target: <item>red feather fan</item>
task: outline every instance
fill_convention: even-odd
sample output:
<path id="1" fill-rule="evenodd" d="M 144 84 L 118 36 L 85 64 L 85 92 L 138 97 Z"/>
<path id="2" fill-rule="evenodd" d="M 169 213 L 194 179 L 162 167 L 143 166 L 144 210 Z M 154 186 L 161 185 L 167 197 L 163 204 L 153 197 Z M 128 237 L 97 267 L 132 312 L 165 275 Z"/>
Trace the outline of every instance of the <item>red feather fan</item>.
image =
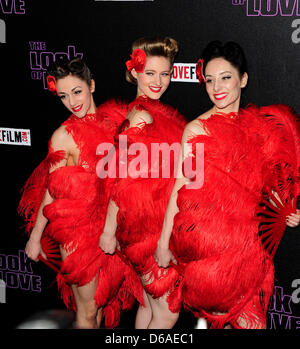
<path id="1" fill-rule="evenodd" d="M 204 144 L 204 183 L 200 189 L 190 189 L 186 186 L 179 191 L 177 203 L 179 211 L 175 217 L 170 247 L 180 265 L 184 266 L 183 281 L 181 285 L 183 304 L 197 316 L 205 317 L 212 328 L 222 328 L 228 323 L 237 328 L 264 328 L 266 324 L 266 313 L 269 301 L 273 291 L 274 267 L 271 257 L 275 252 L 285 227 L 284 220 L 291 209 L 295 209 L 295 199 L 298 194 L 299 158 L 299 126 L 299 121 L 289 108 L 282 106 L 273 106 L 261 108 L 251 105 L 237 114 L 216 114 L 205 120 L 199 120 L 206 134 L 193 137 L 190 141 L 196 161 L 196 145 L 200 143 Z M 267 221 L 257 216 L 258 209 L 269 189 L 277 192 L 281 202 L 274 195 L 270 197 L 276 205 Z M 258 229 L 260 223 L 268 223 L 269 232 L 260 237 Z M 267 240 L 262 244 L 261 238 Z M 266 204 L 271 205 L 268 200 Z"/>
<path id="2" fill-rule="evenodd" d="M 276 136 L 272 153 L 272 161 L 273 171 L 269 172 L 270 176 L 267 179 L 267 184 L 265 188 L 265 195 L 267 199 L 263 200 L 264 209 L 261 213 L 261 224 L 260 229 L 262 241 L 264 246 L 273 258 L 286 228 L 286 218 L 292 213 L 296 213 L 297 198 L 300 194 L 299 190 L 300 168 L 300 120 L 293 110 L 286 106 L 282 105 L 276 105 L 274 106 L 264 107 L 260 109 L 260 114 L 266 118 Z"/>

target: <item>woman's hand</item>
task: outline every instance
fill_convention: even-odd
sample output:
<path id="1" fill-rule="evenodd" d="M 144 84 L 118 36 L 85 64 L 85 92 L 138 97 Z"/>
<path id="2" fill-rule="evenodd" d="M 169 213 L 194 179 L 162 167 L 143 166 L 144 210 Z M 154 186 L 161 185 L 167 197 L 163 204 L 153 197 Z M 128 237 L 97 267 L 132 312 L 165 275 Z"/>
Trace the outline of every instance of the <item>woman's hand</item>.
<path id="1" fill-rule="evenodd" d="M 32 260 L 37 262 L 39 260 L 38 257 L 40 255 L 45 259 L 47 259 L 47 257 L 45 253 L 43 251 L 41 245 L 40 240 L 36 240 L 32 238 L 30 238 L 27 243 L 25 248 L 25 252 L 29 259 L 30 258 Z"/>
<path id="2" fill-rule="evenodd" d="M 100 237 L 99 243 L 99 247 L 103 250 L 104 253 L 112 255 L 113 254 L 114 254 L 117 247 L 117 242 L 116 237 L 115 235 L 107 234 L 104 231 Z"/>
<path id="3" fill-rule="evenodd" d="M 292 227 L 297 227 L 299 225 L 300 221 L 300 210 L 297 210 L 295 214 L 293 213 L 288 216 L 287 215 L 286 222 L 287 226 L 291 227 L 294 228 Z"/>
<path id="4" fill-rule="evenodd" d="M 104 253 L 109 254 L 111 255 L 115 253 L 116 248 L 118 247 L 118 243 L 116 238 L 117 220 L 117 216 L 119 208 L 118 207 L 115 202 L 111 199 L 110 198 L 108 205 L 105 222 L 104 228 L 99 240 L 99 246 L 103 251 Z"/>
<path id="5" fill-rule="evenodd" d="M 177 262 L 169 247 L 160 245 L 159 241 L 154 255 L 154 259 L 155 259 L 159 267 L 161 267 L 165 268 L 169 267 L 170 262 L 172 262 L 175 264 L 177 264 Z"/>

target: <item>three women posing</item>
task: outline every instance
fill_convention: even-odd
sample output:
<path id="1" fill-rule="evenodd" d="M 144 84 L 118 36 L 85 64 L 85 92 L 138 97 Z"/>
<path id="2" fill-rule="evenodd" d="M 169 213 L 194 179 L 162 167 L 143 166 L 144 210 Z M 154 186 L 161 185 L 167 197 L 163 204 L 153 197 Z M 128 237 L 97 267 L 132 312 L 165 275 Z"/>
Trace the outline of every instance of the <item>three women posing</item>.
<path id="1" fill-rule="evenodd" d="M 139 39 L 133 44 L 131 60 L 127 62 L 127 80 L 137 85 L 137 97 L 130 105 L 109 101 L 97 109 L 91 96 L 95 83 L 76 78 L 69 72 L 62 78 L 55 74 L 57 92 L 73 115 L 52 137 L 47 163 L 50 173 L 42 201 L 35 200 L 36 221 L 26 248 L 29 257 L 36 260 L 40 253 L 45 257 L 40 243 L 48 218 L 47 234 L 60 245 L 63 260 L 58 279 L 62 285 L 71 284 L 77 307 L 78 325 L 84 327 L 98 326 L 101 308 L 108 309 L 105 314 L 120 313 L 120 308 L 131 308 L 134 295 L 140 303 L 136 319 L 136 328 L 172 328 L 177 321 L 182 303 L 198 317 L 205 317 L 211 327 L 265 328 L 267 306 L 273 290 L 274 268 L 268 245 L 265 249 L 258 231 L 259 222 L 257 211 L 260 203 L 268 197 L 282 226 L 298 226 L 300 218 L 299 212 L 295 207 L 295 198 L 299 194 L 297 185 L 298 165 L 293 156 L 296 150 L 288 139 L 292 138 L 299 144 L 299 125 L 290 109 L 282 105 L 259 108 L 253 105 L 240 110 L 241 91 L 247 84 L 248 76 L 243 51 L 237 44 L 213 42 L 205 50 L 198 68 L 199 79 L 205 81 L 207 93 L 213 104 L 211 109 L 188 124 L 179 113 L 159 100 L 168 87 L 171 79 L 172 67 L 178 48 L 176 41 L 170 38 Z M 127 148 L 117 153 L 118 166 L 122 165 L 123 176 L 103 181 L 95 177 L 96 161 L 95 150 L 101 142 L 115 142 L 117 150 L 121 137 L 126 137 Z M 153 144 L 166 144 L 169 148 L 178 143 L 182 145 L 179 153 L 171 152 L 169 176 L 163 176 L 164 158 L 153 158 Z M 193 187 L 195 173 L 187 170 L 186 161 L 195 165 L 199 149 L 204 151 L 204 179 L 201 187 Z M 146 162 L 135 162 L 136 154 L 130 156 L 129 148 L 137 144 L 149 154 Z M 82 87 L 86 89 L 84 101 L 72 101 L 85 91 Z M 293 136 L 287 126 L 288 122 L 296 126 Z M 99 244 L 104 253 L 93 250 Z M 108 320 L 109 325 L 115 325 L 118 321 Z M 128 155 L 125 165 L 122 151 Z M 293 212 L 286 217 L 281 212 Z M 140 284 L 134 276 L 139 275 Z M 82 91 L 77 94 L 78 86 Z"/>

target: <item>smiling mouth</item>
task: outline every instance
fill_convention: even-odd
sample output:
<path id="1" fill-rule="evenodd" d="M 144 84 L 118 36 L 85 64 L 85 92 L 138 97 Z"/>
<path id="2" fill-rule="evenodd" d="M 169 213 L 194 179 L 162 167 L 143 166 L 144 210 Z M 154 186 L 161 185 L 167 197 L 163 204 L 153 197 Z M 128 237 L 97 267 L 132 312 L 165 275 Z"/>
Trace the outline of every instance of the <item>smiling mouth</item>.
<path id="1" fill-rule="evenodd" d="M 214 98 L 217 100 L 221 100 L 227 97 L 227 94 L 225 93 L 222 93 L 218 94 L 214 94 Z"/>
<path id="2" fill-rule="evenodd" d="M 149 88 L 152 92 L 157 93 L 159 93 L 161 91 L 162 87 L 154 87 L 150 86 Z"/>
<path id="3" fill-rule="evenodd" d="M 84 105 L 82 105 L 72 108 L 72 111 L 76 113 L 81 111 L 81 110 L 83 106 Z"/>

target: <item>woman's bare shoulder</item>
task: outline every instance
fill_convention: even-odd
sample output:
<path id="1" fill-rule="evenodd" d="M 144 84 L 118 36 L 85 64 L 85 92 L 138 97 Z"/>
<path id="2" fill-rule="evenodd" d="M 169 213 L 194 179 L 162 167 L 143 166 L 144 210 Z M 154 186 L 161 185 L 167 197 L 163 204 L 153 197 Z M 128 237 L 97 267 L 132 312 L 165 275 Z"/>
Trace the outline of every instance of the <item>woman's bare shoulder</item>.
<path id="1" fill-rule="evenodd" d="M 145 124 L 143 123 L 149 124 L 153 122 L 153 119 L 151 115 L 148 111 L 144 110 L 141 110 L 134 108 L 128 113 L 127 117 L 130 122 L 130 127 L 135 127 L 140 125 L 141 124 Z"/>
<path id="2" fill-rule="evenodd" d="M 206 112 L 203 113 L 198 116 L 193 120 L 188 123 L 185 128 L 187 134 L 202 135 L 207 135 L 207 133 L 204 124 L 206 123 L 202 122 L 210 118 L 212 114 L 212 110 L 211 109 Z"/>
<path id="3" fill-rule="evenodd" d="M 205 135 L 206 134 L 202 121 L 208 118 L 203 114 L 190 121 L 185 127 L 184 134 L 185 138 L 189 138 L 193 136 L 201 135 Z"/>
<path id="4" fill-rule="evenodd" d="M 66 126 L 62 125 L 56 129 L 53 133 L 51 139 L 51 143 L 54 149 L 60 149 L 65 150 L 69 149 L 72 144 L 73 146 L 74 141 L 72 136 L 66 130 Z"/>
<path id="5" fill-rule="evenodd" d="M 199 115 L 195 120 L 206 120 L 210 118 L 213 113 L 213 110 L 211 109 Z"/>

